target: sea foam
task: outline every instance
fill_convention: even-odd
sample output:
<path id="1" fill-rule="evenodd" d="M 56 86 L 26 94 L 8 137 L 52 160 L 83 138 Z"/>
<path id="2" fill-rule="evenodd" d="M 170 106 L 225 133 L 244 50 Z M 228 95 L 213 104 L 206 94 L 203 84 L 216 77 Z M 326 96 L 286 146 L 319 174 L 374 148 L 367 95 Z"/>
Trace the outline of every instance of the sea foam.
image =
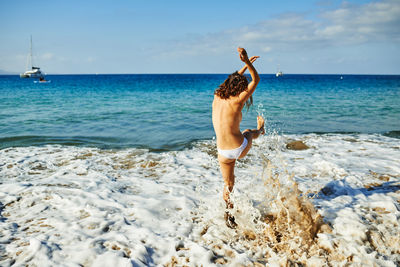
<path id="1" fill-rule="evenodd" d="M 198 141 L 189 150 L 160 153 L 152 153 L 143 149 L 104 150 L 93 148 L 50 145 L 46 146 L 8 148 L 0 150 L 0 191 L 1 213 L 0 262 L 1 266 L 22 265 L 83 265 L 100 266 L 211 265 L 215 264 L 262 265 L 279 265 L 302 264 L 308 266 L 324 266 L 365 265 L 394 266 L 399 264 L 400 216 L 400 149 L 397 139 L 376 135 L 281 135 L 272 134 L 256 140 L 248 157 L 236 163 L 236 183 L 232 198 L 235 204 L 234 213 L 239 226 L 234 230 L 226 227 L 223 216 L 225 207 L 222 198 L 223 183 L 219 170 L 214 141 Z M 301 151 L 286 150 L 285 143 L 290 139 L 303 141 L 311 148 Z"/>

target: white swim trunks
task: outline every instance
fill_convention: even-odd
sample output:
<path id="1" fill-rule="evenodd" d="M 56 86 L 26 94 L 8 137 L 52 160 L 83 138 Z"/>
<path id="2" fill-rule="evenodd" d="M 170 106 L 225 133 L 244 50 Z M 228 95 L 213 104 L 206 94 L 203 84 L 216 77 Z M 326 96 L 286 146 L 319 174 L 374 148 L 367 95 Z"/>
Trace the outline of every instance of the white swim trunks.
<path id="1" fill-rule="evenodd" d="M 236 148 L 237 149 L 224 150 L 217 148 L 218 149 L 218 153 L 224 157 L 228 159 L 238 159 L 243 151 L 247 146 L 248 142 L 245 136 L 243 142 L 240 147 Z"/>

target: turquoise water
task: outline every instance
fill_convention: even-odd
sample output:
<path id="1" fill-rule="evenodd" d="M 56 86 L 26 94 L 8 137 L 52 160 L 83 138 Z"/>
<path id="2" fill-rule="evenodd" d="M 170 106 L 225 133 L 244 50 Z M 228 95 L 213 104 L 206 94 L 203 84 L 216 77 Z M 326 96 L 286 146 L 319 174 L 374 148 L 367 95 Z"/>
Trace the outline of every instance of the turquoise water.
<path id="1" fill-rule="evenodd" d="M 21 79 L 17 76 L 0 76 L 0 147 L 54 144 L 91 146 L 107 148 L 142 147 L 157 151 L 179 150 L 189 146 L 192 141 L 210 139 L 214 136 L 211 120 L 211 105 L 214 90 L 228 76 L 223 74 L 163 75 L 51 75 L 46 78 L 52 81 L 46 84 L 34 83 L 32 79 Z M 398 138 L 400 127 L 400 76 L 350 75 L 329 75 L 288 75 L 278 78 L 273 75 L 261 75 L 261 81 L 254 95 L 254 105 L 248 112 L 244 111 L 242 129 L 255 127 L 257 113 L 266 116 L 268 129 L 284 133 L 327 133 L 348 132 L 384 134 Z"/>

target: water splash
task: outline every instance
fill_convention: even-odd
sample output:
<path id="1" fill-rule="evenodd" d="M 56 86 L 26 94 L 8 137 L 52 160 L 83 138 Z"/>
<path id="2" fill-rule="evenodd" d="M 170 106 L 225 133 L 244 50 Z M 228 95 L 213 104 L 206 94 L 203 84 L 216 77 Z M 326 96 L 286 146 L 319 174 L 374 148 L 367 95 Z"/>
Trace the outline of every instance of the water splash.
<path id="1" fill-rule="evenodd" d="M 265 115 L 266 111 L 262 103 L 259 103 L 257 106 L 257 111 L 256 109 L 258 116 L 261 116 L 265 118 L 264 113 Z"/>
<path id="2" fill-rule="evenodd" d="M 335 252 L 326 250 L 318 242 L 318 233 L 331 233 L 331 227 L 324 223 L 322 217 L 312 203 L 308 193 L 300 191 L 292 173 L 288 172 L 288 167 L 280 151 L 284 142 L 279 134 L 273 134 L 266 137 L 270 141 L 268 142 L 267 154 L 258 154 L 257 156 L 262 162 L 262 172 L 256 175 L 255 179 L 261 179 L 260 186 L 243 189 L 252 192 L 251 197 L 237 188 L 230 196 L 235 206 L 233 211 L 238 227 L 234 233 L 216 227 L 215 221 L 207 225 L 206 234 L 202 235 L 203 240 L 215 247 L 221 246 L 220 242 L 227 243 L 238 251 L 246 251 L 255 262 L 281 265 L 284 266 L 292 264 L 307 265 L 323 265 L 336 260 L 341 261 L 344 257 Z M 216 235 L 221 240 L 215 239 Z M 211 214 L 204 217 L 212 217 Z"/>
<path id="3" fill-rule="evenodd" d="M 294 175 L 286 171 L 277 171 L 277 167 L 273 165 L 269 159 L 265 157 L 263 158 L 264 170 L 265 199 L 262 219 L 266 225 L 262 238 L 275 253 L 282 254 L 287 257 L 289 261 L 297 261 L 304 255 L 312 256 L 318 254 L 318 246 L 315 239 L 318 233 L 329 228 L 323 221 L 322 217 L 317 211 L 308 197 L 298 189 L 298 185 L 293 179 Z"/>
<path id="4" fill-rule="evenodd" d="M 263 105 L 264 104 L 260 103 L 257 106 L 257 111 L 256 109 L 258 116 L 262 116 L 264 119 L 265 126 L 266 125 L 268 125 L 267 118 L 265 114 L 267 114 L 266 110 Z"/>
<path id="5" fill-rule="evenodd" d="M 327 232 L 331 231 L 330 227 L 324 223 L 322 217 L 315 208 L 307 194 L 300 191 L 297 184 L 293 178 L 295 176 L 287 171 L 282 159 L 276 159 L 282 162 L 279 166 L 274 164 L 265 156 L 261 155 L 263 162 L 264 197 L 262 202 L 255 206 L 250 199 L 246 199 L 235 194 L 233 199 L 237 205 L 237 209 L 235 215 L 239 224 L 237 240 L 242 246 L 252 251 L 258 260 L 262 262 L 285 264 L 294 263 L 307 265 L 314 261 L 327 263 L 329 253 L 319 246 L 317 238 L 317 233 Z M 327 257 L 320 257 L 324 255 Z"/>

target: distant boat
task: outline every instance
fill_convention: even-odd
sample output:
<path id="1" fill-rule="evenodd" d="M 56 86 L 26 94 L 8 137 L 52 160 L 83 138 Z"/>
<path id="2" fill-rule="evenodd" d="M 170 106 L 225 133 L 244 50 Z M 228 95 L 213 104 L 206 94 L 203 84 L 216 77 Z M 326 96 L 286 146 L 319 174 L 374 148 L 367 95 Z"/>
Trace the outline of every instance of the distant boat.
<path id="1" fill-rule="evenodd" d="M 51 80 L 39 81 L 41 80 L 37 81 L 35 79 L 34 83 L 44 84 L 47 83 L 51 83 Z"/>
<path id="2" fill-rule="evenodd" d="M 46 80 L 44 76 L 41 76 L 38 81 L 34 81 L 34 83 L 51 83 L 51 80 Z"/>
<path id="3" fill-rule="evenodd" d="M 40 67 L 33 66 L 33 62 L 32 45 L 32 37 L 31 35 L 30 44 L 30 52 L 27 59 L 26 71 L 25 72 L 20 74 L 20 77 L 23 78 L 39 78 L 44 77 L 44 74 L 41 72 Z"/>
<path id="4" fill-rule="evenodd" d="M 276 78 L 277 77 L 283 76 L 283 72 L 281 70 L 280 72 L 279 64 L 278 66 L 276 74 Z"/>

